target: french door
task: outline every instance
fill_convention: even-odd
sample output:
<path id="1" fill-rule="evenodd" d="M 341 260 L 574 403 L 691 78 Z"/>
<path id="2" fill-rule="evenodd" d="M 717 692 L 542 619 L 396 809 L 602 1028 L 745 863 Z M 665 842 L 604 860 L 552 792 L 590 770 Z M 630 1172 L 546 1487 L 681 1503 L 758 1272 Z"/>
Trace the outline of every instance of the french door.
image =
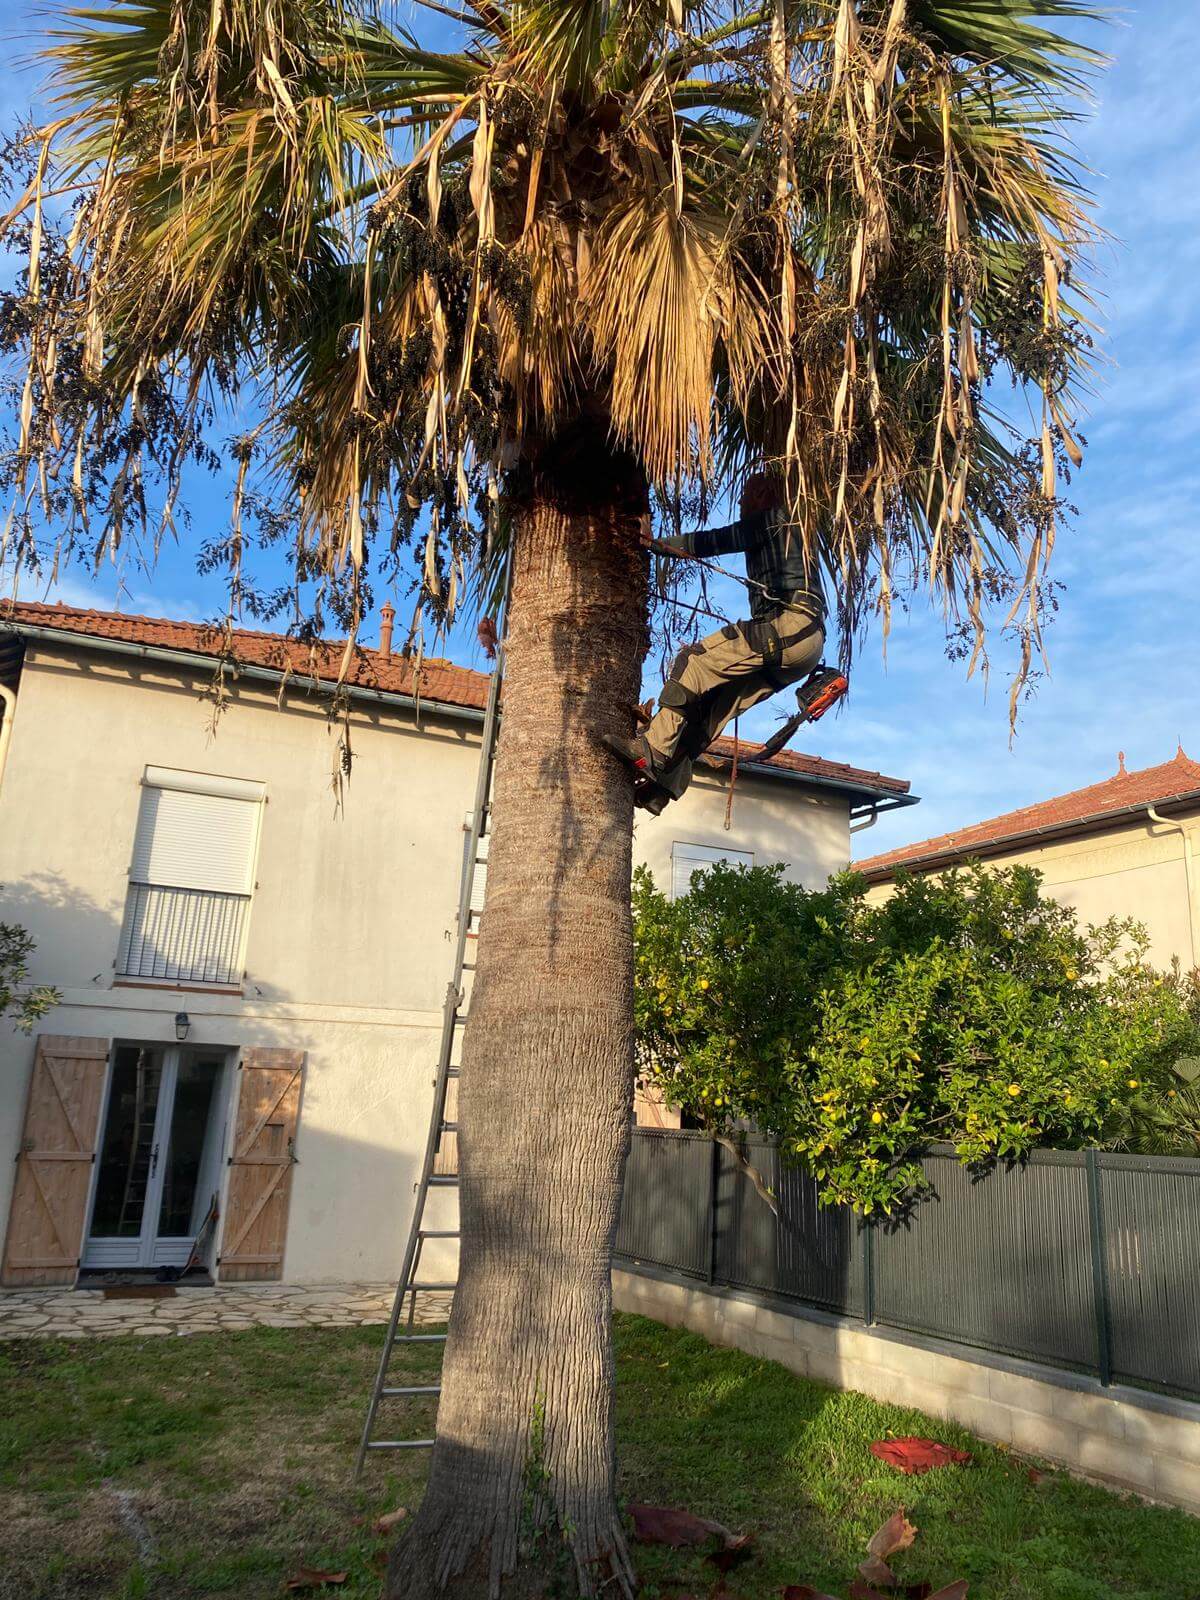
<path id="1" fill-rule="evenodd" d="M 113 1048 L 89 1228 L 83 1255 L 83 1267 L 138 1269 L 184 1265 L 220 1182 L 228 1093 L 228 1051 L 182 1046 L 118 1044 Z"/>

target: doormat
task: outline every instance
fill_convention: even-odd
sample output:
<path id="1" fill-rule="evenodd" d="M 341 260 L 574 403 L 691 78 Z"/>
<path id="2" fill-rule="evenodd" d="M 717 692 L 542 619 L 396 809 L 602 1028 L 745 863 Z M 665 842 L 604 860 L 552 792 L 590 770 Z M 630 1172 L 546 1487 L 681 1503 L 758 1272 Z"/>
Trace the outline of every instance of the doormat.
<path id="1" fill-rule="evenodd" d="M 151 1299 L 174 1296 L 176 1292 L 175 1286 L 167 1284 L 153 1284 L 137 1285 L 132 1284 L 103 1287 L 103 1296 L 107 1299 Z"/>

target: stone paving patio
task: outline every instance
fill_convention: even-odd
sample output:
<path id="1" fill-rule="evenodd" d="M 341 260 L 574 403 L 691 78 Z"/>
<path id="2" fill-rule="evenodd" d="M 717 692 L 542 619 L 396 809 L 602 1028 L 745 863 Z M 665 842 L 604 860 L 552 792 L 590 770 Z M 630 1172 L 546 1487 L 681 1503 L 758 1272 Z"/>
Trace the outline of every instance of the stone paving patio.
<path id="1" fill-rule="evenodd" d="M 106 1298 L 100 1289 L 75 1290 L 59 1288 L 0 1291 L 0 1339 L 27 1337 L 77 1338 L 114 1335 L 167 1336 L 264 1326 L 281 1327 L 330 1327 L 386 1323 L 395 1291 L 391 1284 L 349 1284 L 310 1286 L 232 1284 L 228 1286 L 180 1288 L 175 1295 L 152 1298 Z M 449 1310 L 450 1295 L 421 1294 L 418 1321 L 445 1321 Z"/>

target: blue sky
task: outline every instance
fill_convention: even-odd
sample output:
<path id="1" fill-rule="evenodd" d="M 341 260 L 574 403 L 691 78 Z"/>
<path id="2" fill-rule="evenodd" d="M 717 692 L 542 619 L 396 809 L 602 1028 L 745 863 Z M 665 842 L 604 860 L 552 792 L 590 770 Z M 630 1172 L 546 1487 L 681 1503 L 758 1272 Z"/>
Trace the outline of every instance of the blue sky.
<path id="1" fill-rule="evenodd" d="M 877 633 L 861 651 L 847 708 L 812 730 L 801 746 L 815 753 L 909 778 L 922 804 L 882 820 L 859 842 L 863 853 L 908 842 L 1102 779 L 1116 771 L 1119 748 L 1131 769 L 1168 760 L 1178 742 L 1200 759 L 1200 714 L 1195 687 L 1200 673 L 1200 541 L 1196 536 L 1200 483 L 1200 319 L 1193 286 L 1200 278 L 1200 99 L 1188 92 L 1187 64 L 1200 44 L 1200 10 L 1171 0 L 1136 0 L 1100 37 L 1114 64 L 1099 83 L 1095 115 L 1077 134 L 1082 154 L 1093 170 L 1101 223 L 1115 239 L 1099 256 L 1107 357 L 1084 431 L 1090 449 L 1070 493 L 1081 515 L 1059 538 L 1054 574 L 1068 586 L 1060 615 L 1049 634 L 1051 673 L 1025 708 L 1010 747 L 1005 676 L 998 669 L 989 690 L 944 658 L 940 620 L 921 609 L 896 620 L 885 657 Z M 191 550 L 170 548 L 153 574 L 132 567 L 91 580 L 81 569 L 64 576 L 48 597 L 184 618 L 209 618 L 223 606 L 219 579 L 199 577 Z M 6 128 L 29 111 L 37 76 L 13 62 L 32 45 L 45 11 L 23 0 L 8 0 L 10 48 L 0 69 L 0 122 Z M 225 523 L 230 480 L 198 484 L 191 506 L 196 530 Z M 776 711 L 764 707 L 747 719 L 743 734 L 763 736 L 775 725 Z M 466 665 L 481 665 L 468 640 L 452 653 Z M 741 593 L 731 587 L 721 600 L 736 613 Z M 22 598 L 43 598 L 26 584 Z"/>

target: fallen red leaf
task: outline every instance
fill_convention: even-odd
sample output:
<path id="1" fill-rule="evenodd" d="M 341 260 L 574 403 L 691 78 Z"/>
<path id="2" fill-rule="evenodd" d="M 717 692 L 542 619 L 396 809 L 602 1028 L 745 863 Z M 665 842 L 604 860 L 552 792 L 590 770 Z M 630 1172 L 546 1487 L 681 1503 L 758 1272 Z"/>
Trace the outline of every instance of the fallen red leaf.
<path id="1" fill-rule="evenodd" d="M 867 1583 L 891 1587 L 895 1585 L 895 1575 L 888 1563 L 888 1558 L 899 1551 L 909 1548 L 914 1541 L 918 1530 L 904 1515 L 901 1507 L 891 1518 L 876 1531 L 868 1546 L 868 1558 L 858 1567 L 859 1574 Z"/>
<path id="2" fill-rule="evenodd" d="M 346 1581 L 349 1572 L 343 1570 L 338 1572 L 302 1567 L 285 1580 L 284 1587 L 286 1591 L 296 1591 L 311 1588 L 340 1585 Z"/>
<path id="3" fill-rule="evenodd" d="M 850 1600 L 888 1600 L 883 1594 L 869 1583 L 858 1577 L 852 1583 L 848 1592 Z"/>
<path id="4" fill-rule="evenodd" d="M 641 1542 L 662 1544 L 676 1548 L 700 1545 L 715 1537 L 720 1539 L 726 1549 L 737 1543 L 739 1537 L 719 1523 L 681 1510 L 630 1503 L 627 1509 L 633 1520 L 635 1537 Z"/>
<path id="5" fill-rule="evenodd" d="M 929 1600 L 967 1600 L 968 1588 L 967 1580 L 959 1580 L 929 1596 Z"/>
<path id="6" fill-rule="evenodd" d="M 921 1474 L 933 1469 L 954 1465 L 965 1465 L 973 1459 L 969 1453 L 929 1439 L 914 1437 L 877 1441 L 870 1445 L 871 1454 L 906 1474 Z"/>
<path id="7" fill-rule="evenodd" d="M 753 1536 L 748 1533 L 738 1536 L 731 1536 L 722 1547 L 708 1554 L 704 1559 L 710 1563 L 723 1575 L 751 1557 L 753 1546 Z"/>

